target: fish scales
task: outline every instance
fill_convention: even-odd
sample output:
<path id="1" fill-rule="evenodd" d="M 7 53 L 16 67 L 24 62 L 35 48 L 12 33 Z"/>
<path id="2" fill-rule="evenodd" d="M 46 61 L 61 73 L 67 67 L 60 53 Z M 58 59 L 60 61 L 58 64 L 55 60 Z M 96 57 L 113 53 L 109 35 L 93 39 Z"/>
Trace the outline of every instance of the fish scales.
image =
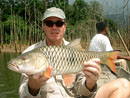
<path id="1" fill-rule="evenodd" d="M 45 51 L 46 50 L 44 53 L 48 59 L 49 65 L 50 66 L 55 70 L 56 70 L 57 73 L 55 74 L 60 74 L 67 73 L 72 72 L 70 73 L 75 72 L 81 70 L 82 68 L 81 61 L 82 63 L 83 59 L 84 58 L 80 59 L 82 57 L 79 57 L 80 53 L 79 55 L 79 51 L 77 51 L 74 49 L 63 47 L 56 47 L 48 46 L 50 47 L 46 47 Z M 44 52 L 44 49 L 43 50 Z"/>
<path id="2" fill-rule="evenodd" d="M 48 60 L 49 64 L 49 66 L 51 66 L 54 71 L 53 75 L 58 74 L 74 73 L 81 71 L 83 67 L 83 61 L 88 60 L 94 58 L 98 58 L 96 57 L 101 58 L 107 56 L 107 53 L 106 52 L 104 53 L 91 52 L 85 51 L 80 51 L 76 49 L 66 47 L 48 46 L 46 48 L 45 46 L 42 50 Z"/>

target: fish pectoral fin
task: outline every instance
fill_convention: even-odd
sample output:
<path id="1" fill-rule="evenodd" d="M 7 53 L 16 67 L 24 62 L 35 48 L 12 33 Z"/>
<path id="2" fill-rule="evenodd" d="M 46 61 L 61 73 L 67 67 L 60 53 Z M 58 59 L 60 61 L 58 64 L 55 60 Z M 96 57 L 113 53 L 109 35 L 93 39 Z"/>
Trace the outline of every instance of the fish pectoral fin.
<path id="1" fill-rule="evenodd" d="M 45 75 L 48 79 L 49 78 L 51 77 L 51 73 L 52 69 L 49 65 L 49 68 L 48 66 L 45 72 L 44 70 L 44 77 Z"/>
<path id="2" fill-rule="evenodd" d="M 70 86 L 75 80 L 75 76 L 72 74 L 66 74 L 62 75 L 65 85 L 66 86 Z"/>

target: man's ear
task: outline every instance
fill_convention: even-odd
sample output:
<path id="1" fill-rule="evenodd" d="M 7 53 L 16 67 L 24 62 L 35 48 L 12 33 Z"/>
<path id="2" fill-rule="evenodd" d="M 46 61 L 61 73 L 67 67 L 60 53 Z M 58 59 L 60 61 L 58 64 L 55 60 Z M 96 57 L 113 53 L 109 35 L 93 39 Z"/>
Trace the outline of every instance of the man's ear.
<path id="1" fill-rule="evenodd" d="M 66 30 L 66 22 L 64 25 L 64 33 Z"/>
<path id="2" fill-rule="evenodd" d="M 107 32 L 108 32 L 108 27 L 105 27 L 104 31 Z"/>

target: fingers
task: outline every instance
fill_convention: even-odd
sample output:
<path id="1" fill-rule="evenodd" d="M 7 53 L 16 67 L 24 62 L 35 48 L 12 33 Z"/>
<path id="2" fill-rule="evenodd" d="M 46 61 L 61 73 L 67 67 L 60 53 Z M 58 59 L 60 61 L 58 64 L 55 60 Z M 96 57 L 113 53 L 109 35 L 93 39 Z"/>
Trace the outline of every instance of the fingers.
<path id="1" fill-rule="evenodd" d="M 90 67 L 91 65 L 92 67 L 95 62 L 96 64 L 100 65 L 100 59 L 99 58 L 95 58 L 88 61 L 86 61 L 84 62 L 85 66 L 87 62 L 88 66 L 87 64 L 88 67 L 90 63 Z"/>
<path id="2" fill-rule="evenodd" d="M 89 90 L 90 89 L 91 90 L 96 84 L 96 82 L 99 76 L 101 71 L 100 64 L 100 59 L 96 58 L 94 59 L 92 59 L 86 62 L 84 62 L 83 66 L 84 64 L 83 73 L 85 74 L 86 80 L 86 84 Z"/>
<path id="3" fill-rule="evenodd" d="M 89 79 L 93 81 L 97 81 L 99 75 L 98 74 L 96 75 L 92 75 L 94 74 L 90 72 L 86 72 L 85 74 L 87 79 Z"/>
<path id="4" fill-rule="evenodd" d="M 84 62 L 84 67 L 83 71 L 86 75 L 90 75 L 90 73 L 95 74 L 93 75 L 99 76 L 100 72 L 101 72 L 100 63 L 100 59 L 96 58 L 94 59 L 92 59 L 87 62 Z"/>
<path id="5" fill-rule="evenodd" d="M 84 73 L 87 80 L 90 81 L 97 81 L 98 78 L 101 72 L 100 63 L 100 59 L 96 58 L 90 60 L 86 62 L 84 62 L 83 66 L 84 64 L 83 73 Z"/>
<path id="6" fill-rule="evenodd" d="M 31 75 L 31 77 L 35 79 L 39 79 L 41 75 L 41 73 L 37 73 L 39 74 Z"/>
<path id="7" fill-rule="evenodd" d="M 39 73 L 34 75 L 29 75 L 28 77 L 29 81 L 28 79 L 29 88 L 37 90 L 36 89 L 38 90 L 48 79 L 48 78 L 43 75 L 44 74 Z"/>
<path id="8" fill-rule="evenodd" d="M 38 74 L 31 75 L 30 74 L 29 79 L 32 79 L 40 82 L 44 82 L 49 79 L 42 74 L 44 73 L 36 73 Z"/>
<path id="9" fill-rule="evenodd" d="M 93 75 L 98 77 L 100 73 L 99 70 L 98 70 L 95 68 L 89 67 L 83 70 L 83 71 L 85 74 L 86 75 L 91 77 Z"/>
<path id="10" fill-rule="evenodd" d="M 46 76 L 41 76 L 40 78 L 40 82 L 45 82 L 50 78 L 44 77 Z"/>

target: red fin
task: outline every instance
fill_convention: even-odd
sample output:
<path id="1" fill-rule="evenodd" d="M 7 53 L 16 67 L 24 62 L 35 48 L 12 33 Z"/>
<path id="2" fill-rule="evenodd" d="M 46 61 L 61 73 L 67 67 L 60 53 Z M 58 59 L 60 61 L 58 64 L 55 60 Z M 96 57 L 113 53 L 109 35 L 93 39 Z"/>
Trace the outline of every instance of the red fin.
<path id="1" fill-rule="evenodd" d="M 64 74 L 66 75 L 62 75 L 65 85 L 65 86 L 69 86 L 70 85 L 74 82 L 75 78 L 76 77 L 72 74 Z"/>
<path id="2" fill-rule="evenodd" d="M 52 71 L 51 67 L 48 67 L 44 73 L 44 77 L 45 76 L 48 78 L 52 77 L 51 76 L 51 69 Z"/>
<path id="3" fill-rule="evenodd" d="M 108 65 L 111 70 L 115 73 L 116 73 L 116 68 L 115 67 L 114 60 L 117 59 L 117 58 L 120 53 L 119 51 L 115 51 L 111 53 L 110 53 L 108 61 Z"/>

